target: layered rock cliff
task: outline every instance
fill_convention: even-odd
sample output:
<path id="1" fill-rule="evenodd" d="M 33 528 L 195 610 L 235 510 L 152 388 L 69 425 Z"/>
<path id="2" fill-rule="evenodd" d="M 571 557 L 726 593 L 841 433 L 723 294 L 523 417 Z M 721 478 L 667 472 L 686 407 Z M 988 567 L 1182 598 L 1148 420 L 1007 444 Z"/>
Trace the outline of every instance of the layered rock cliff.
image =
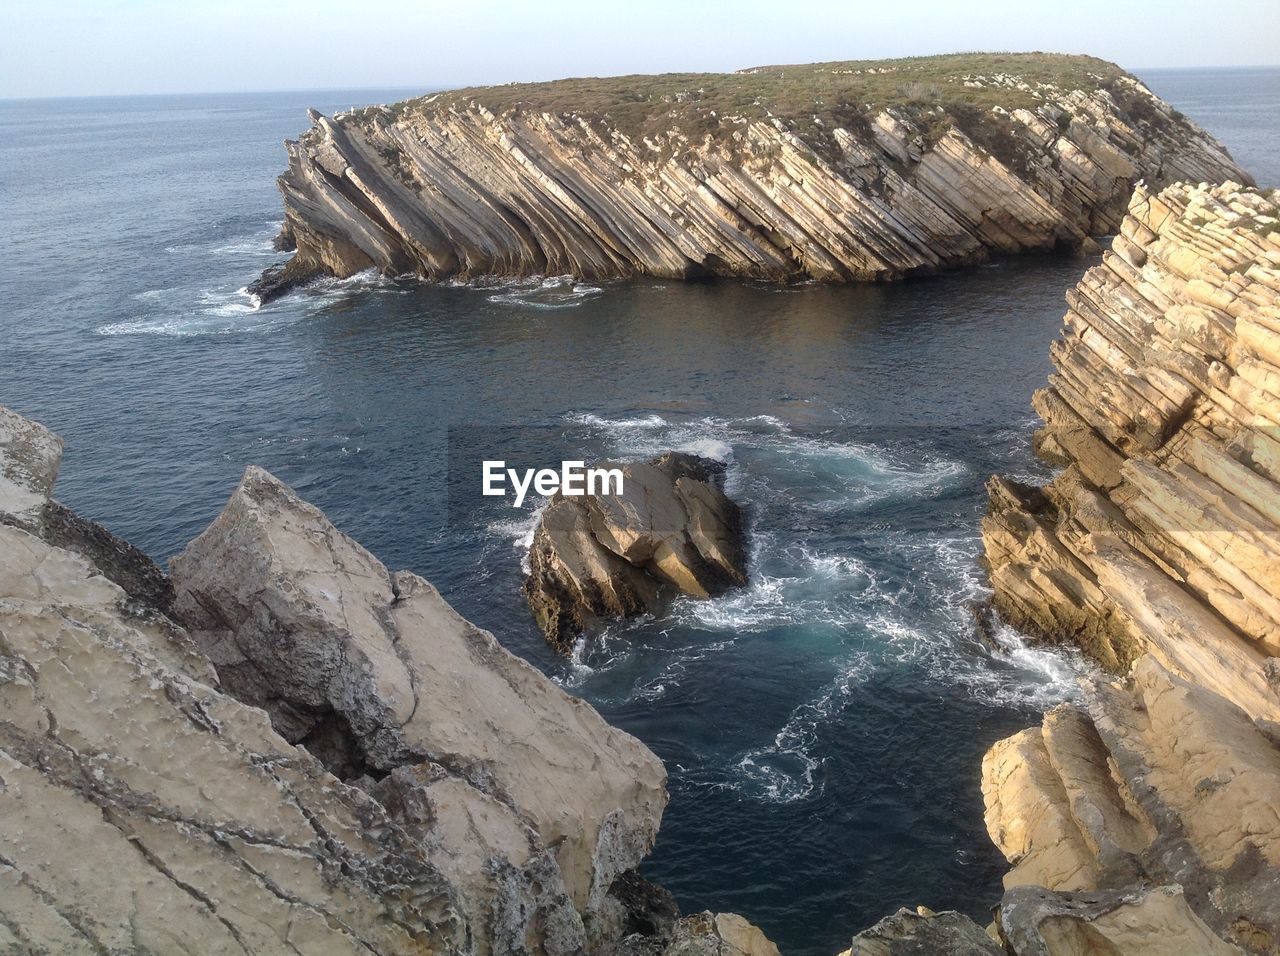
<path id="1" fill-rule="evenodd" d="M 1275 196 L 1233 186 L 1175 185 L 1156 192 L 1140 186 L 1109 252 L 1069 295 L 1065 331 L 1053 347 L 1054 374 L 1033 401 L 1045 424 L 1036 447 L 1063 470 L 1046 488 L 1034 488 L 996 477 L 990 484 L 991 510 L 982 527 L 997 611 L 1004 619 L 1034 635 L 1079 644 L 1115 676 L 1087 680 L 1083 701 L 1054 710 L 1036 727 L 996 744 L 983 762 L 989 832 L 1013 865 L 997 924 L 1014 952 L 1280 953 L 1280 615 L 1280 209 Z"/>
<path id="2" fill-rule="evenodd" d="M 313 128 L 287 144 L 288 170 L 279 180 L 286 216 L 280 244 L 296 253 L 250 288 L 265 299 L 317 275 L 348 276 L 366 269 L 431 278 L 565 274 L 593 278 L 640 274 L 676 278 L 707 275 L 835 281 L 889 280 L 1023 250 L 1089 247 L 1089 237 L 1115 232 L 1135 182 L 1249 180 L 1218 142 L 1114 65 L 1088 57 L 1029 54 L 948 56 L 891 61 L 760 68 L 735 74 L 683 74 L 566 81 L 456 91 L 324 117 L 312 110 Z"/>
<path id="3" fill-rule="evenodd" d="M 672 898 L 633 872 L 654 841 L 666 798 L 664 769 L 654 754 L 457 615 L 428 582 L 408 572 L 392 573 L 270 474 L 251 467 L 218 519 L 173 562 L 172 580 L 133 547 L 49 498 L 61 459 L 62 441 L 43 428 L 0 407 L 0 819 L 0 951 L 18 953 L 399 953 L 651 956 L 776 956 L 776 949 L 747 921 L 725 913 L 679 917 Z"/>

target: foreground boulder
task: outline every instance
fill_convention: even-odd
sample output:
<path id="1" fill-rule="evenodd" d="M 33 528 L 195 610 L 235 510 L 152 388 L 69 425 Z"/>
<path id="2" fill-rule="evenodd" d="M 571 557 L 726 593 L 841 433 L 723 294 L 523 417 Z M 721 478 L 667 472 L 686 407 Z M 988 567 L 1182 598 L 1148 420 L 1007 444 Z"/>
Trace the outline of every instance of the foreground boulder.
<path id="1" fill-rule="evenodd" d="M 714 913 L 707 911 L 682 918 L 672 923 L 656 936 L 629 935 L 608 951 L 607 956 L 779 956 L 779 950 L 760 929 L 736 914 Z"/>
<path id="2" fill-rule="evenodd" d="M 855 936 L 850 949 L 839 956 L 1003 956 L 1006 950 L 968 917 L 953 911 L 935 913 L 919 906 L 915 912 L 904 908 Z"/>
<path id="3" fill-rule="evenodd" d="M 9 463 L 43 457 L 41 469 L 6 467 L 0 475 L 0 503 L 21 502 L 18 512 L 0 511 L 0 818 L 0 951 L 12 952 L 396 953 L 462 951 L 466 936 L 452 888 L 442 873 L 375 800 L 333 778 L 317 760 L 276 735 L 264 713 L 224 693 L 214 669 L 175 622 L 136 601 L 97 564 L 92 553 L 59 546 L 43 537 L 41 522 L 62 449 L 42 428 L 0 409 L 0 456 Z"/>
<path id="4" fill-rule="evenodd" d="M 1098 953 L 1119 956 L 1172 956 L 1177 953 L 1199 956 L 1239 956 L 1242 950 L 1216 936 L 1188 905 L 1179 886 L 1134 887 L 1127 891 L 1082 893 L 1053 893 L 1040 888 L 1025 887 L 1008 893 L 999 911 L 999 930 L 1009 949 L 1019 956 L 1091 956 Z"/>
<path id="5" fill-rule="evenodd" d="M 407 573 L 393 575 L 268 473 L 251 468 L 220 518 L 176 562 L 178 589 L 143 554 L 49 498 L 63 443 L 47 430 L 0 407 L 0 819 L 0 952 L 354 953 L 567 956 L 580 953 L 665 952 L 683 924 L 672 898 L 632 871 L 652 843 L 666 797 L 664 768 L 652 753 L 457 616 L 428 583 Z"/>
<path id="6" fill-rule="evenodd" d="M 251 467 L 217 520 L 171 562 L 176 614 L 213 661 L 228 691 L 267 711 L 280 735 L 307 748 L 338 776 L 367 788 L 389 808 L 460 886 L 474 891 L 475 913 L 498 913 L 479 933 L 495 939 L 534 912 L 564 936 L 566 953 L 588 933 L 604 933 L 610 924 L 608 889 L 616 877 L 639 863 L 653 843 L 666 799 L 664 768 L 643 744 L 610 726 L 587 704 L 570 696 L 453 611 L 428 582 L 408 572 L 393 573 L 270 474 Z M 496 881 L 484 870 L 499 859 L 504 876 Z"/>
<path id="7" fill-rule="evenodd" d="M 996 744 L 983 761 L 983 786 L 987 824 L 994 842 L 1015 866 L 1004 878 L 1010 893 L 1001 909 L 1001 925 L 1020 926 L 1022 937 L 1034 935 L 1012 908 L 1016 889 L 1034 887 L 1064 894 L 1061 900 L 1106 904 L 1105 913 L 1134 906 L 1138 887 L 1165 887 L 1167 897 L 1141 904 L 1141 911 L 1165 913 L 1159 919 L 1191 937 L 1208 936 L 1215 944 L 1178 948 L 1175 935 L 1165 938 L 1166 952 L 1232 952 L 1223 939 L 1252 952 L 1271 953 L 1280 941 L 1280 750 L 1262 727 L 1226 699 L 1175 676 L 1148 655 L 1136 664 L 1130 685 L 1096 682 L 1082 706 L 1063 705 L 1046 715 L 1042 725 Z M 1139 933 L 1140 922 L 1123 924 L 1130 939 Z M 1151 952 L 1158 952 L 1159 934 L 1151 927 Z M 1079 895 L 1102 890 L 1116 891 L 1110 895 Z M 1078 917 L 1093 925 L 1095 916 Z"/>
<path id="8" fill-rule="evenodd" d="M 631 616 L 654 610 L 673 592 L 706 599 L 746 582 L 746 559 L 742 513 L 723 492 L 724 465 L 708 459 L 672 452 L 652 461 L 622 465 L 623 493 L 569 497 L 556 493 L 542 514 L 533 539 L 525 591 L 537 622 L 552 645 L 568 653 L 577 635 L 597 620 Z"/>

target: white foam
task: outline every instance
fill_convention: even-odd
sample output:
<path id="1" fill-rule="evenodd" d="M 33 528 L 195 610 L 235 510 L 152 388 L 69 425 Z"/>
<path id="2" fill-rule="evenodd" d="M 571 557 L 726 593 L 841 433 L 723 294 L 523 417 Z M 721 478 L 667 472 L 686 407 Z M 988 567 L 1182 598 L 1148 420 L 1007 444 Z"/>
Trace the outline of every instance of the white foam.
<path id="1" fill-rule="evenodd" d="M 812 754 L 819 741 L 822 726 L 842 710 L 856 688 L 875 671 L 875 662 L 866 653 L 855 655 L 844 662 L 840 673 L 816 698 L 797 707 L 776 735 L 771 745 L 754 749 L 742 755 L 737 764 L 738 777 L 731 785 L 735 790 L 770 802 L 787 803 L 804 799 L 821 790 L 821 782 L 814 778 L 822 762 Z"/>
<path id="2" fill-rule="evenodd" d="M 550 502 L 549 498 L 528 499 L 525 505 L 526 510 L 519 512 L 516 517 L 494 521 L 487 526 L 487 533 L 510 541 L 511 546 L 521 553 L 521 566 L 523 574 L 529 574 L 531 570 L 529 555 L 538 523 Z"/>
<path id="3" fill-rule="evenodd" d="M 508 280 L 500 283 L 475 286 L 480 289 L 492 290 L 486 299 L 492 303 L 541 310 L 556 310 L 574 308 L 604 292 L 602 287 L 578 282 L 570 275 L 541 278 Z"/>

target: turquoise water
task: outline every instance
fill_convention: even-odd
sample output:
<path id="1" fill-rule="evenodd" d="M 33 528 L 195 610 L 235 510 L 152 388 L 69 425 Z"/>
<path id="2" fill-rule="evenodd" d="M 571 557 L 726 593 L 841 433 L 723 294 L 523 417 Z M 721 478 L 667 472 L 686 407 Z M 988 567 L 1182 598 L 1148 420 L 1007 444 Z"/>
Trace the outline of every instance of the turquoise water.
<path id="1" fill-rule="evenodd" d="M 670 770 L 672 800 L 646 873 L 674 891 L 685 909 L 737 910 L 762 926 L 789 953 L 830 955 L 856 930 L 903 904 L 959 908 L 984 919 L 1005 867 L 984 833 L 977 769 L 984 749 L 1072 693 L 1076 660 L 1026 647 L 1011 633 L 992 651 L 975 638 L 966 603 L 984 594 L 978 526 L 990 473 L 1041 474 L 1030 454 L 1030 392 L 1043 382 L 1066 291 L 1089 263 L 1062 257 L 1028 258 L 898 287 L 776 289 L 736 283 L 532 283 L 432 288 L 365 277 L 323 284 L 257 310 L 241 289 L 274 255 L 282 139 L 302 129 L 308 104 L 325 112 L 413 91 L 357 91 L 1 103 L 0 401 L 48 424 L 68 439 L 59 497 L 165 560 L 214 517 L 246 464 L 259 463 L 289 482 L 389 565 L 422 572 L 466 615 L 657 750 Z M 503 458 L 527 468 L 574 458 L 649 455 L 675 447 L 727 459 L 731 491 L 750 511 L 752 585 L 715 601 L 679 603 L 668 616 L 616 626 L 565 661 L 545 648 L 519 595 L 522 557 L 538 503 L 517 510 L 477 495 L 482 458 Z M 1274 72 L 1150 74 L 1149 83 L 1224 138 L 1243 163 L 1274 184 L 1278 79 Z"/>

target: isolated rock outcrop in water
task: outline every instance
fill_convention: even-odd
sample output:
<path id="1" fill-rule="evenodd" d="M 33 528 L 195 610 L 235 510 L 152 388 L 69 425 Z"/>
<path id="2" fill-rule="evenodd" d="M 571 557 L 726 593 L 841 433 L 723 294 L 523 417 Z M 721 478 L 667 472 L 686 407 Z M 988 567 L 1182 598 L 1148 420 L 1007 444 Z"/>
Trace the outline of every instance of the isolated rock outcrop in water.
<path id="1" fill-rule="evenodd" d="M 564 652 L 570 650 L 577 635 L 594 620 L 630 616 L 656 609 L 666 592 L 674 591 L 698 598 L 710 597 L 747 582 L 743 520 L 739 507 L 723 493 L 724 467 L 722 463 L 675 451 L 649 462 L 634 462 L 618 466 L 623 474 L 623 494 L 596 494 L 569 498 L 557 492 L 543 512 L 533 538 L 525 590 L 533 613 L 549 642 Z"/>
<path id="2" fill-rule="evenodd" d="M 1249 180 L 1216 140 L 1114 65 L 1087 56 L 971 54 L 901 60 L 758 68 L 737 73 L 615 77 L 461 90 L 314 119 L 314 126 L 288 145 L 288 169 L 279 180 L 286 215 L 281 244 L 297 251 L 250 288 L 265 299 L 317 275 L 348 276 L 366 269 L 439 278 L 563 274 L 594 278 L 639 274 L 678 278 L 708 275 L 834 281 L 890 280 L 1026 250 L 1093 247 L 1089 237 L 1114 233 L 1135 182 Z"/>
<path id="3" fill-rule="evenodd" d="M 133 548 L 49 499 L 63 446 L 49 431 L 0 407 L 0 816 L 0 950 L 7 952 L 443 953 L 486 954 L 666 953 L 694 918 L 679 919 L 672 899 L 631 872 L 653 841 L 666 797 L 664 768 L 651 752 L 460 618 L 425 581 L 405 572 L 393 575 L 270 474 L 251 468 L 220 518 L 175 561 L 177 602 L 163 573 Z"/>
<path id="4" fill-rule="evenodd" d="M 1111 249 L 1070 294 L 1065 333 L 1052 349 L 1055 373 L 1033 402 L 1046 423 L 1036 440 L 1039 452 L 1065 469 L 1044 489 L 993 478 L 984 535 L 996 607 L 1003 618 L 1035 635 L 1077 643 L 1123 679 L 1089 678 L 1083 702 L 1056 708 L 1038 726 L 995 744 L 983 762 L 983 789 L 990 835 L 1012 864 L 997 922 L 1014 952 L 1280 953 L 1280 691 L 1275 660 L 1280 650 L 1280 204 L 1270 195 L 1229 185 L 1214 188 L 1177 184 L 1157 193 L 1139 188 Z"/>

